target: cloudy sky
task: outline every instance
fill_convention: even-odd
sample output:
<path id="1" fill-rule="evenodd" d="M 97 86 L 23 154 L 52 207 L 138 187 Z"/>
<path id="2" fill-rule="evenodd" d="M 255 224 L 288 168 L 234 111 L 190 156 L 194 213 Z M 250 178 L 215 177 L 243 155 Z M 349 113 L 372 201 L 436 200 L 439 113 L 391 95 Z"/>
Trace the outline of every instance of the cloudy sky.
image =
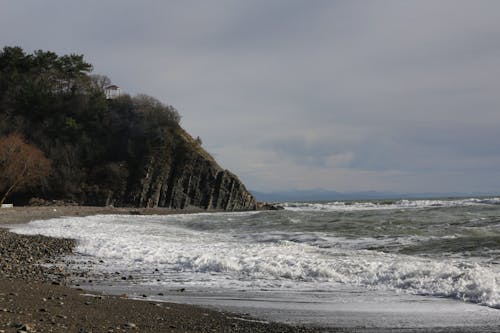
<path id="1" fill-rule="evenodd" d="M 39 49 L 82 54 L 94 65 L 94 72 L 107 75 L 129 94 L 146 93 L 176 107 L 182 115 L 182 125 L 194 136 L 200 136 L 206 149 L 225 167 L 236 173 L 250 189 L 265 191 L 320 188 L 340 191 L 459 192 L 500 192 L 500 1 L 460 0 L 369 1 L 301 0 L 199 0 L 167 1 L 93 0 L 79 1 L 57 0 L 0 0 L 0 45 L 22 46 L 28 52 Z"/>

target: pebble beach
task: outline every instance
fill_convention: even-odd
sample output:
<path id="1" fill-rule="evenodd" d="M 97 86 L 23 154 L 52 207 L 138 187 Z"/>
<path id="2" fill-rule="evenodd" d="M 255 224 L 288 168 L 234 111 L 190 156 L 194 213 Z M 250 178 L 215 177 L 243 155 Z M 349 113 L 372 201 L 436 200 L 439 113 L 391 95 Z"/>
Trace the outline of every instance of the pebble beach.
<path id="1" fill-rule="evenodd" d="M 277 323 L 271 323 L 240 315 L 216 311 L 189 305 L 128 299 L 128 295 L 114 296 L 88 292 L 76 287 L 71 288 L 66 285 L 74 271 L 66 271 L 60 258 L 71 252 L 75 244 L 73 240 L 36 236 L 27 236 L 14 234 L 3 228 L 0 232 L 0 333 L 49 332 L 181 332 L 318 332 L 323 330 L 307 327 L 300 327 Z M 84 216 L 98 214 L 168 214 L 180 212 L 163 209 L 130 209 L 124 208 L 67 206 L 69 207 L 14 207 L 0 210 L 0 226 L 4 227 L 13 224 L 66 216 Z"/>

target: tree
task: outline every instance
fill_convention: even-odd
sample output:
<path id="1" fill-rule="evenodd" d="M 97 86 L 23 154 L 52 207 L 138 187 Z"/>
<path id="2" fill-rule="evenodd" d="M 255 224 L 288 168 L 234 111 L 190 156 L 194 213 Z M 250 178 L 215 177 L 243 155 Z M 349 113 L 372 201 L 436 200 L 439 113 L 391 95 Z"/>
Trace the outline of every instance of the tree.
<path id="1" fill-rule="evenodd" d="M 110 85 L 111 85 L 111 79 L 104 75 L 94 74 L 90 76 L 91 83 L 94 88 L 103 92 L 106 87 Z"/>
<path id="2" fill-rule="evenodd" d="M 3 193 L 0 202 L 0 206 L 2 205 L 9 194 L 16 189 L 38 184 L 41 181 L 50 173 L 51 167 L 51 161 L 45 157 L 42 151 L 35 147 L 24 142 L 23 138 L 20 135 L 12 134 L 0 139 L 0 189 Z"/>
<path id="3" fill-rule="evenodd" d="M 144 94 L 138 94 L 132 99 L 134 106 L 135 111 L 139 113 L 144 114 L 151 122 L 156 123 L 161 126 L 168 126 L 174 124 L 179 124 L 181 118 L 177 110 L 173 106 L 164 104 L 157 99 L 151 96 Z"/>

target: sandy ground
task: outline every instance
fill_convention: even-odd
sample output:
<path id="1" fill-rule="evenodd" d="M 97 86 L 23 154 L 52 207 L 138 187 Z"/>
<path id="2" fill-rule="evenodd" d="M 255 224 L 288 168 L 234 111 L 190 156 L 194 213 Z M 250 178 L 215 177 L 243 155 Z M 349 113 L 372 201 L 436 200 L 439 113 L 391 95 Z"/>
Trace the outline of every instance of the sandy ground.
<path id="1" fill-rule="evenodd" d="M 284 324 L 263 322 L 233 314 L 214 311 L 188 305 L 131 300 L 124 295 L 120 297 L 88 293 L 80 289 L 73 289 L 65 286 L 65 272 L 55 272 L 38 264 L 57 261 L 57 257 L 71 251 L 73 241 L 37 236 L 23 236 L 0 230 L 0 333 L 21 332 L 160 332 L 313 332 L 325 331 L 319 329 L 289 326 Z M 64 216 L 83 216 L 99 214 L 172 214 L 181 212 L 167 209 L 148 209 L 66 206 L 68 207 L 20 207 L 0 209 L 0 224 L 26 223 L 35 220 L 46 219 Z"/>
<path id="2" fill-rule="evenodd" d="M 204 210 L 198 210 L 194 209 L 190 210 L 175 210 L 164 208 L 125 208 L 103 207 L 77 206 L 43 206 L 41 207 L 22 207 L 4 208 L 0 209 L 0 224 L 8 224 L 27 223 L 34 220 L 40 220 L 60 217 L 63 216 L 85 216 L 101 214 L 118 214 L 141 215 L 162 215 L 188 213 L 205 212 Z"/>

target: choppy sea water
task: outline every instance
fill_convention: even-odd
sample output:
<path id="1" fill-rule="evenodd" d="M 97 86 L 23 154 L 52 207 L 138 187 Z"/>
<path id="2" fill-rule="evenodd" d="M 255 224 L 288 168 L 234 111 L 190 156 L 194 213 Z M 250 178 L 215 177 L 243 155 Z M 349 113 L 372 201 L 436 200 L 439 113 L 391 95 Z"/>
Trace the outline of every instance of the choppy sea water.
<path id="1" fill-rule="evenodd" d="M 13 232 L 78 239 L 76 255 L 69 259 L 76 266 L 93 271 L 94 279 L 89 288 L 140 295 L 145 294 L 155 299 L 207 305 L 253 314 L 262 318 L 287 322 L 362 328 L 387 327 L 445 327 L 474 325 L 488 331 L 488 327 L 500 328 L 500 198 L 470 198 L 465 199 L 300 203 L 284 203 L 285 210 L 279 211 L 152 216 L 102 215 L 98 216 L 62 218 L 14 226 Z"/>

